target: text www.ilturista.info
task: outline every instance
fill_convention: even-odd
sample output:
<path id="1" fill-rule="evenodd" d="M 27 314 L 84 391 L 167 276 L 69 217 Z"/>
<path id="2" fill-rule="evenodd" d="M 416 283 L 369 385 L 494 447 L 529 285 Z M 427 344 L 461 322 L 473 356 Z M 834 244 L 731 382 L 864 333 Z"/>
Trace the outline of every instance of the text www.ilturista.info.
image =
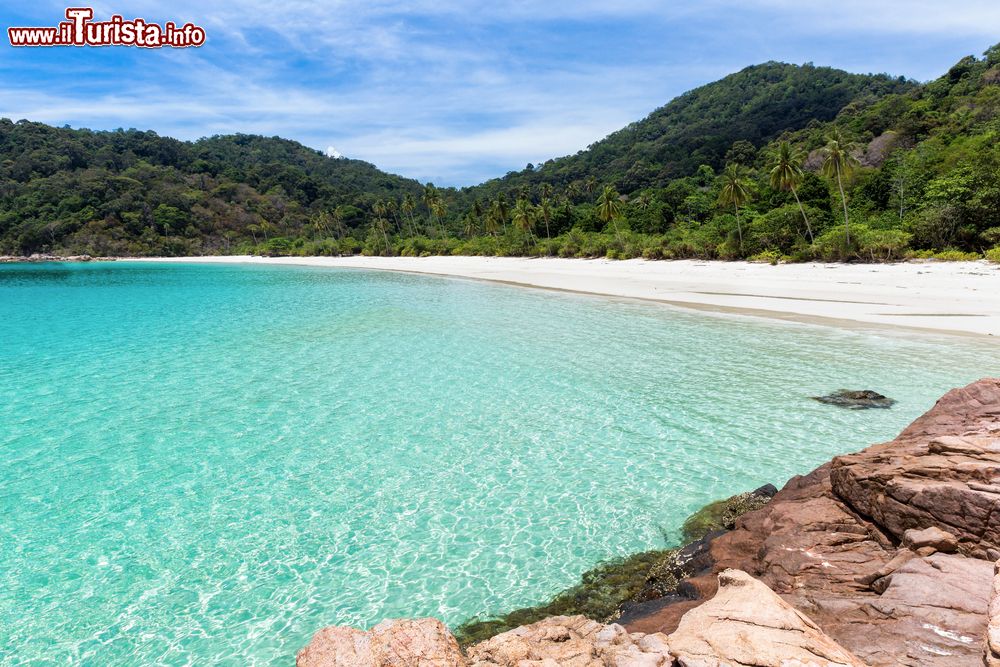
<path id="1" fill-rule="evenodd" d="M 161 26 L 141 18 L 126 20 L 121 15 L 114 15 L 107 21 L 93 22 L 93 8 L 83 7 L 66 8 L 65 14 L 67 21 L 60 22 L 57 27 L 10 27 L 7 31 L 11 46 L 17 47 L 40 46 L 133 46 L 149 48 L 173 47 L 178 48 L 202 46 L 206 39 L 205 29 L 191 23 L 179 27 L 173 22 L 168 22 Z"/>

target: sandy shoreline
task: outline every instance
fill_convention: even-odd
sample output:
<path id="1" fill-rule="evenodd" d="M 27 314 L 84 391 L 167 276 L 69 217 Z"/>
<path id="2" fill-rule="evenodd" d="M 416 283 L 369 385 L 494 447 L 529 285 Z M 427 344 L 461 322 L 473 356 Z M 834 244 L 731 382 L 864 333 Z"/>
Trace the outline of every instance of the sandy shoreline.
<path id="1" fill-rule="evenodd" d="M 197 263 L 242 263 L 260 265 L 291 265 L 397 271 L 483 280 L 541 288 L 656 301 L 681 306 L 843 326 L 901 327 L 979 336 L 1000 336 L 1000 266 L 979 262 L 879 264 L 794 264 L 774 266 L 741 262 L 669 261 L 628 260 L 624 261 L 547 258 L 447 257 L 277 257 L 224 256 L 134 260 Z"/>

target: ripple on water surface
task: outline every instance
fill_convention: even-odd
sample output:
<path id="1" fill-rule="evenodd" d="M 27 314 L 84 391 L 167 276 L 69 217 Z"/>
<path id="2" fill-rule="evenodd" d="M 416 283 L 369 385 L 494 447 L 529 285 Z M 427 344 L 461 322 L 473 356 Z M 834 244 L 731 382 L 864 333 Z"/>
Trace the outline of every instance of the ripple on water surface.
<path id="1" fill-rule="evenodd" d="M 972 340 L 876 335 L 470 282 L 385 273 L 295 268 L 122 264 L 0 267 L 0 638 L 0 664 L 48 660 L 89 664 L 287 664 L 316 628 L 333 622 L 368 626 L 388 616 L 435 615 L 450 623 L 542 601 L 601 559 L 662 545 L 676 538 L 683 517 L 712 499 L 809 470 L 833 455 L 893 436 L 948 388 L 1000 371 L 996 346 Z M 900 401 L 891 411 L 851 412 L 820 405 L 807 397 L 841 387 L 878 389 Z"/>

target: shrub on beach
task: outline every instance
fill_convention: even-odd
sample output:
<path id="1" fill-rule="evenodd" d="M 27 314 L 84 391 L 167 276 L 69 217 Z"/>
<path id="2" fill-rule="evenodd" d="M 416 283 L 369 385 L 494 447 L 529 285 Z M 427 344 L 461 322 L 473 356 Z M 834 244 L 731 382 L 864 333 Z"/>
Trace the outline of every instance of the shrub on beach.
<path id="1" fill-rule="evenodd" d="M 907 259 L 926 259 L 940 261 L 975 261 L 983 258 L 979 253 L 962 251 L 954 248 L 947 248 L 941 251 L 925 250 L 913 251 L 907 254 Z"/>

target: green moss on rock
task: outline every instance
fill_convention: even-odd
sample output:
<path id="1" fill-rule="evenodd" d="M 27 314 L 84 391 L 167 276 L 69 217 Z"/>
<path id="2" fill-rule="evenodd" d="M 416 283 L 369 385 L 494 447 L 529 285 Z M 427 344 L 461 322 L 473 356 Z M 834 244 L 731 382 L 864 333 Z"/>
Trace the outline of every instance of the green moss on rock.
<path id="1" fill-rule="evenodd" d="M 580 583 L 560 593 L 546 604 L 518 609 L 496 619 L 484 620 L 473 618 L 455 629 L 454 633 L 461 644 L 467 645 L 481 641 L 511 629 L 557 615 L 583 615 L 594 620 L 605 621 L 616 615 L 621 604 L 636 597 L 643 589 L 646 584 L 648 572 L 675 550 L 651 550 L 623 558 L 604 562 L 582 575 Z"/>
<path id="2" fill-rule="evenodd" d="M 579 583 L 557 595 L 546 603 L 537 606 L 520 608 L 498 618 L 483 620 L 473 618 L 456 628 L 454 634 L 463 646 L 483 641 L 503 632 L 557 615 L 581 615 L 600 622 L 609 622 L 618 617 L 624 603 L 652 600 L 675 593 L 681 580 L 690 575 L 690 546 L 715 530 L 732 527 L 738 517 L 764 505 L 773 493 L 773 487 L 764 488 L 712 503 L 690 517 L 684 524 L 684 547 L 678 549 L 650 550 L 627 557 L 604 562 L 583 574 Z"/>
<path id="3" fill-rule="evenodd" d="M 685 544 L 701 539 L 713 531 L 733 529 L 738 518 L 745 514 L 763 507 L 770 499 L 773 492 L 756 491 L 741 493 L 724 500 L 720 500 L 709 504 L 688 518 L 682 526 L 682 536 Z"/>

